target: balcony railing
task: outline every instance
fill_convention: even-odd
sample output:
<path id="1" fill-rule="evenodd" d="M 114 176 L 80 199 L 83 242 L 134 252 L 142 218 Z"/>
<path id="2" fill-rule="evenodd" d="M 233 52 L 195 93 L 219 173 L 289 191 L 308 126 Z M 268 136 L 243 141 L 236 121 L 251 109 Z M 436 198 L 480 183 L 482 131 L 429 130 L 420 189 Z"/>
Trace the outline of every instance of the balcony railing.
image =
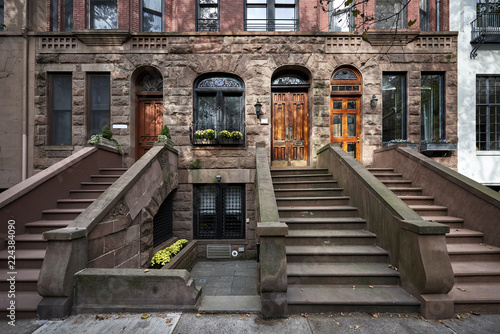
<path id="1" fill-rule="evenodd" d="M 220 23 L 219 19 L 198 19 L 197 22 L 197 31 L 212 32 L 216 32 L 220 31 Z"/>
<path id="2" fill-rule="evenodd" d="M 271 20 L 259 19 L 247 19 L 245 22 L 245 30 L 248 31 L 284 31 L 282 32 L 289 31 L 299 31 L 299 19 L 275 19 Z"/>
<path id="3" fill-rule="evenodd" d="M 478 16 L 475 20 L 471 22 L 471 44 L 475 44 L 470 56 L 471 58 L 475 58 L 477 55 L 477 51 L 482 44 L 486 42 L 492 42 L 496 43 L 500 42 L 500 12 L 493 13 L 485 13 Z"/>

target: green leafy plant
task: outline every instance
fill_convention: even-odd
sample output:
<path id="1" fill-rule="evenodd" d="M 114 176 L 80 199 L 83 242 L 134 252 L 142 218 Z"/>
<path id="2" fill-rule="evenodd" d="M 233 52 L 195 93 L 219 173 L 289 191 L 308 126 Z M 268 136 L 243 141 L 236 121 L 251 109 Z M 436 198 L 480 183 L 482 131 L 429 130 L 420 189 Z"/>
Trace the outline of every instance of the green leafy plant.
<path id="1" fill-rule="evenodd" d="M 204 131 L 202 130 L 197 130 L 195 133 L 195 137 L 199 139 L 205 138 L 203 137 L 204 135 Z"/>
<path id="2" fill-rule="evenodd" d="M 214 130 L 210 129 L 207 129 L 203 131 L 203 138 L 208 139 L 210 140 L 215 138 L 215 134 L 216 134 Z"/>
<path id="3" fill-rule="evenodd" d="M 93 145 L 101 143 L 103 138 L 113 142 L 117 145 L 116 146 L 117 150 L 122 154 L 124 153 L 121 145 L 117 140 L 112 137 L 112 133 L 110 127 L 107 125 L 105 125 L 102 130 L 100 134 L 94 135 L 88 140 L 88 143 Z"/>
<path id="4" fill-rule="evenodd" d="M 151 261 L 152 268 L 159 269 L 167 263 L 169 263 L 172 258 L 178 253 L 188 244 L 188 240 L 184 239 L 181 239 L 176 242 L 170 246 L 155 253 Z"/>
<path id="5" fill-rule="evenodd" d="M 445 140 L 447 139 L 430 139 L 432 140 L 427 140 L 423 142 L 426 143 L 445 144 L 449 144 L 452 142 Z"/>
<path id="6" fill-rule="evenodd" d="M 395 143 L 399 144 L 406 143 L 414 143 L 411 139 L 407 138 L 409 139 L 394 139 L 388 142 L 391 143 Z"/>
<path id="7" fill-rule="evenodd" d="M 242 137 L 242 133 L 238 131 L 235 131 L 231 132 L 231 138 L 236 139 L 241 139 Z"/>
<path id="8" fill-rule="evenodd" d="M 108 140 L 112 140 L 113 135 L 111 130 L 109 126 L 107 125 L 105 125 L 102 130 L 101 133 L 102 137 L 108 139 Z"/>
<path id="9" fill-rule="evenodd" d="M 164 125 L 160 133 L 160 136 L 165 136 L 167 138 L 172 139 L 171 136 L 170 131 L 167 125 Z"/>

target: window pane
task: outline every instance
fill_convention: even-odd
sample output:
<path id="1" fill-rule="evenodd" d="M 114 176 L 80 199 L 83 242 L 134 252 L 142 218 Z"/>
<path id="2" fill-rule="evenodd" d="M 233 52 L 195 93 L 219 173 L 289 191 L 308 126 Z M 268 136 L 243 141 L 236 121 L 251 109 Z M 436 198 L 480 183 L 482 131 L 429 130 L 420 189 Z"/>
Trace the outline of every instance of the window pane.
<path id="1" fill-rule="evenodd" d="M 404 14 L 403 5 L 403 0 L 376 0 L 375 17 L 375 29 L 381 29 L 402 28 L 406 27 L 406 19 Z"/>
<path id="2" fill-rule="evenodd" d="M 110 125 L 110 79 L 108 75 L 101 75 L 99 76 L 95 75 L 91 76 L 90 101 L 90 116 L 91 120 L 90 124 L 91 128 L 91 135 L 99 134 L 105 125 Z"/>
<path id="3" fill-rule="evenodd" d="M 347 117 L 347 136 L 350 137 L 355 137 L 357 136 L 356 131 L 356 115 L 354 114 L 348 114 Z"/>
<path id="4" fill-rule="evenodd" d="M 162 4 L 160 0 L 143 0 L 143 7 L 149 9 L 153 10 L 157 12 L 162 12 L 161 7 Z"/>
<path id="5" fill-rule="evenodd" d="M 53 110 L 52 115 L 52 145 L 71 145 L 71 110 Z"/>
<path id="6" fill-rule="evenodd" d="M 383 74 L 383 81 L 382 105 L 383 113 L 383 143 L 394 139 L 399 139 L 406 138 L 406 97 L 405 74 Z"/>
<path id="7" fill-rule="evenodd" d="M 216 119 L 217 114 L 216 111 L 216 99 L 215 95 L 213 96 L 207 96 L 203 95 L 198 97 L 198 108 L 197 119 L 198 125 L 197 130 L 215 129 Z"/>
<path id="8" fill-rule="evenodd" d="M 266 31 L 267 29 L 266 21 L 267 15 L 267 10 L 264 6 L 264 8 L 258 7 L 250 7 L 252 8 L 247 8 L 247 31 Z"/>
<path id="9" fill-rule="evenodd" d="M 275 16 L 276 20 L 275 25 L 275 31 L 294 31 L 295 29 L 295 8 L 285 7 L 279 7 L 275 9 Z"/>
<path id="10" fill-rule="evenodd" d="M 161 32 L 162 30 L 162 17 L 157 15 L 152 14 L 147 12 L 143 12 L 143 31 L 146 32 Z"/>
<path id="11" fill-rule="evenodd" d="M 355 100 L 349 100 L 351 101 L 347 101 L 347 109 L 350 110 L 356 110 L 357 108 L 356 106 L 357 104 Z"/>
<path id="12" fill-rule="evenodd" d="M 438 74 L 431 74 L 429 75 L 422 75 L 421 80 L 421 124 L 422 132 L 421 134 L 422 140 L 444 139 L 443 111 L 442 95 L 443 87 L 443 76 Z"/>
<path id="13" fill-rule="evenodd" d="M 222 126 L 224 130 L 233 131 L 240 131 L 241 107 L 241 96 L 224 96 L 225 112 L 225 120 Z"/>
<path id="14" fill-rule="evenodd" d="M 52 104 L 54 110 L 71 110 L 72 83 L 72 79 L 70 75 L 65 76 L 61 76 L 54 75 L 52 78 Z"/>
<path id="15" fill-rule="evenodd" d="M 195 191 L 196 198 L 195 201 L 198 206 L 196 214 L 195 238 L 216 238 L 217 234 L 217 196 L 218 190 L 217 186 L 198 186 Z"/>
<path id="16" fill-rule="evenodd" d="M 59 0 L 52 0 L 52 6 L 51 19 L 52 31 L 58 31 L 58 22 L 59 17 L 58 12 L 58 6 Z M 0 15 L 1 13 L 0 19 L 2 24 L 3 24 L 4 16 L 4 0 L 0 0 Z M 0 27 L 0 31 L 2 31 L 4 27 Z"/>
<path id="17" fill-rule="evenodd" d="M 429 0 L 420 0 L 419 6 L 420 22 L 420 29 L 423 31 L 430 31 L 430 7 Z"/>
<path id="18" fill-rule="evenodd" d="M 342 108 L 342 101 L 333 101 L 333 109 L 336 110 L 341 110 Z"/>
<path id="19" fill-rule="evenodd" d="M 52 92 L 50 96 L 51 98 L 52 111 L 51 118 L 52 140 L 51 145 L 71 145 L 71 117 L 72 85 L 72 78 L 68 75 L 51 75 L 52 83 L 52 87 L 51 85 Z"/>
<path id="20" fill-rule="evenodd" d="M 333 137 L 342 137 L 342 115 L 340 114 L 334 114 L 332 118 L 333 118 Z"/>
<path id="21" fill-rule="evenodd" d="M 65 0 L 64 3 L 64 30 L 67 31 L 71 31 L 73 26 L 73 0 Z"/>
<path id="22" fill-rule="evenodd" d="M 350 155 L 354 158 L 356 158 L 356 143 L 347 143 L 347 153 L 352 154 Z"/>
<path id="23" fill-rule="evenodd" d="M 90 29 L 118 29 L 118 21 L 117 0 L 90 0 Z"/>
<path id="24" fill-rule="evenodd" d="M 499 115 L 500 106 L 499 99 L 500 101 L 499 77 L 494 77 L 478 76 L 476 80 L 476 145 L 478 150 L 500 150 L 500 113 Z"/>
<path id="25" fill-rule="evenodd" d="M 241 186 L 227 186 L 223 191 L 223 227 L 222 225 L 223 234 L 222 238 L 244 238 L 244 230 L 243 201 L 242 190 L 245 189 Z"/>

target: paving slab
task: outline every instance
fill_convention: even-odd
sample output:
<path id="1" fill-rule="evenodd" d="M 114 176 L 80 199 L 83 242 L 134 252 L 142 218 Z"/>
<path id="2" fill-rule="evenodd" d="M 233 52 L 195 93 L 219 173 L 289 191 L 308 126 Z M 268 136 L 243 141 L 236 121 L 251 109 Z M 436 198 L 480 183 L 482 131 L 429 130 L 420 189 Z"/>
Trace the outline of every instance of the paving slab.
<path id="1" fill-rule="evenodd" d="M 261 305 L 260 296 L 227 296 L 207 296 L 203 297 L 201 304 L 198 310 L 201 313 L 260 313 L 261 309 Z"/>

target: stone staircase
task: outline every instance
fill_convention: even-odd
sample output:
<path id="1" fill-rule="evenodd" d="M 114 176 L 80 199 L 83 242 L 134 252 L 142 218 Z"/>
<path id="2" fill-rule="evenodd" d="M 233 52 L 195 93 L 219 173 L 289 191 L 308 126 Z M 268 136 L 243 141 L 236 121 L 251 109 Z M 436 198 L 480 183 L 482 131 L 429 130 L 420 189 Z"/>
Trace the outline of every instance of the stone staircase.
<path id="1" fill-rule="evenodd" d="M 358 216 L 357 209 L 349 205 L 349 197 L 343 196 L 341 190 L 326 169 L 302 168 L 298 169 L 272 169 L 271 172 L 280 219 L 289 226 L 289 233 L 285 240 L 286 244 L 288 287 L 288 313 L 318 312 L 418 312 L 419 302 L 399 286 L 400 280 L 399 273 L 388 264 L 388 253 L 376 245 L 376 235 L 364 229 L 367 222 Z"/>
<path id="2" fill-rule="evenodd" d="M 402 175 L 397 173 L 391 168 L 370 168 L 371 173 L 375 176 L 424 219 L 430 221 L 446 224 L 450 226 L 450 231 L 446 236 L 448 252 L 455 277 L 455 284 L 450 294 L 455 300 L 455 313 L 470 312 L 500 312 L 500 248 L 483 244 L 483 233 L 464 228 L 464 220 L 458 217 L 449 216 L 447 207 L 434 204 L 434 196 L 425 195 L 425 190 L 413 186 L 411 180 L 405 180 Z"/>
<path id="3" fill-rule="evenodd" d="M 81 183 L 80 189 L 71 190 L 68 198 L 57 200 L 57 207 L 45 210 L 41 214 L 42 220 L 25 223 L 25 233 L 15 235 L 15 294 L 16 318 L 37 318 L 37 306 L 42 298 L 37 292 L 37 281 L 45 255 L 46 243 L 43 239 L 43 232 L 65 227 L 79 215 L 101 194 L 127 170 L 123 168 L 101 168 L 99 174 L 90 176 L 90 181 Z M 7 270 L 1 270 L 0 275 L 0 315 L 5 318 L 7 314 L 6 310 L 10 299 L 6 298 L 11 285 L 6 281 L 10 276 Z M 7 247 L 0 252 L 1 268 L 8 268 L 8 259 L 9 253 Z"/>

